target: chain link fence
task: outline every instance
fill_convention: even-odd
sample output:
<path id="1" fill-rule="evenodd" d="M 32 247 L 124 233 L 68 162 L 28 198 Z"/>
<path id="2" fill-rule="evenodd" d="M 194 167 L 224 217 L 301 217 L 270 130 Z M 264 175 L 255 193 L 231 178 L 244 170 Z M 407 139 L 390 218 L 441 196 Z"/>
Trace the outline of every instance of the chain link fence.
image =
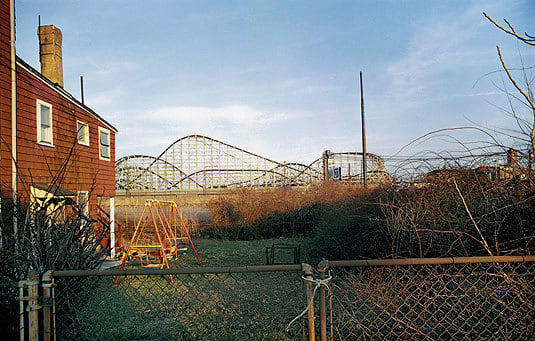
<path id="1" fill-rule="evenodd" d="M 197 273 L 163 274 L 170 271 L 163 270 L 157 275 L 138 275 L 120 276 L 115 284 L 116 276 L 63 277 L 55 275 L 56 319 L 57 336 L 59 340 L 265 340 L 289 340 L 300 339 L 301 331 L 299 325 L 287 332 L 285 328 L 292 317 L 299 314 L 306 302 L 299 270 L 258 272 L 254 270 L 242 272 L 217 271 L 212 273 Z"/>
<path id="2" fill-rule="evenodd" d="M 52 273 L 54 285 L 51 320 L 58 340 L 288 340 L 317 339 L 356 340 L 394 339 L 429 340 L 472 339 L 499 340 L 535 340 L 535 256 L 523 257 L 491 257 L 320 262 L 315 272 L 307 264 L 220 268 L 142 269 L 92 271 L 57 271 Z M 308 304 L 307 296 L 313 293 L 314 303 Z M 301 315 L 289 328 L 289 322 Z"/>
<path id="3" fill-rule="evenodd" d="M 374 340 L 378 339 L 427 340 L 535 340 L 535 263 L 476 263 L 474 264 L 446 264 L 363 267 L 345 267 L 332 269 L 333 325 L 336 339 L 345 340 Z"/>

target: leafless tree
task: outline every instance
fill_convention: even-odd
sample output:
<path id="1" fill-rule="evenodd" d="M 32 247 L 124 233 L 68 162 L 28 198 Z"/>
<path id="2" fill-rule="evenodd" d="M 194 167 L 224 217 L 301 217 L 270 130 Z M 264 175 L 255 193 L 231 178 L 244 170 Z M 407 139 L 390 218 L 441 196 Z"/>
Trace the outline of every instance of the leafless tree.
<path id="1" fill-rule="evenodd" d="M 497 50 L 500 62 L 509 80 L 520 96 L 518 97 L 514 96 L 514 98 L 521 101 L 528 109 L 531 114 L 531 120 L 524 119 L 518 115 L 513 111 L 513 115 L 523 136 L 528 136 L 530 146 L 529 159 L 531 160 L 535 146 L 535 100 L 532 83 L 532 79 L 527 75 L 524 65 L 521 69 L 523 78 L 522 81 L 525 84 L 521 85 L 513 76 L 509 67 L 505 64 L 500 47 L 501 46 L 497 46 Z M 501 25 L 484 12 L 483 11 L 484 16 L 493 24 L 502 31 L 514 37 L 518 40 L 529 46 L 535 46 L 535 36 L 532 35 L 526 32 L 520 35 L 507 19 L 503 19 L 507 26 L 507 27 Z"/>

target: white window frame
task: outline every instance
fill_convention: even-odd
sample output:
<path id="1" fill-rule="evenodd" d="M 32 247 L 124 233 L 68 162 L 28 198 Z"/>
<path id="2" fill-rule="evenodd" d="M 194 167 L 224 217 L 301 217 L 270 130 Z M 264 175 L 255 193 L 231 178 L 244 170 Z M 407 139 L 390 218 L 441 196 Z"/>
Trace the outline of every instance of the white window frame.
<path id="1" fill-rule="evenodd" d="M 99 126 L 98 130 L 98 134 L 99 152 L 99 158 L 100 160 L 109 161 L 111 160 L 111 135 L 110 130 Z M 107 147 L 109 156 L 107 157 L 102 155 L 103 143 L 102 145 L 101 137 L 101 133 L 104 133 L 108 135 L 108 141 L 109 145 Z"/>
<path id="2" fill-rule="evenodd" d="M 89 138 L 89 125 L 83 121 L 77 120 L 76 123 L 76 128 L 77 140 L 78 144 L 85 145 L 83 146 L 88 146 L 90 145 Z M 80 125 L 83 129 L 83 140 L 80 140 L 80 134 L 79 136 L 80 130 Z"/>
<path id="3" fill-rule="evenodd" d="M 53 110 L 52 105 L 41 100 L 37 99 L 36 102 L 36 112 L 37 134 L 37 143 L 41 145 L 53 147 L 54 146 L 53 141 Z M 41 111 L 41 107 L 47 107 L 49 110 L 50 122 L 50 141 L 43 141 L 42 132 Z"/>

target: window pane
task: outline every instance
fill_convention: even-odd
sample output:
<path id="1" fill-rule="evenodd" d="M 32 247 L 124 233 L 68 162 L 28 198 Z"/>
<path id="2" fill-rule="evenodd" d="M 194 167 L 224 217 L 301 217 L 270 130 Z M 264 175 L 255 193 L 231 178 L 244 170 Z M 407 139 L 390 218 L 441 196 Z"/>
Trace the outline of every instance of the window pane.
<path id="1" fill-rule="evenodd" d="M 51 141 L 50 134 L 51 130 L 50 127 L 47 127 L 43 125 L 41 127 L 41 141 L 44 142 L 50 143 Z"/>
<path id="2" fill-rule="evenodd" d="M 52 128 L 51 115 L 51 111 L 50 107 L 43 105 L 39 104 L 38 107 L 40 118 L 39 126 L 40 134 L 40 138 L 39 142 L 52 143 Z"/>
<path id="3" fill-rule="evenodd" d="M 101 156 L 105 158 L 109 158 L 110 157 L 109 148 L 109 147 L 102 146 L 101 151 Z"/>
<path id="4" fill-rule="evenodd" d="M 100 153 L 101 157 L 108 159 L 110 158 L 110 139 L 109 132 L 107 131 L 100 131 Z"/>
<path id="5" fill-rule="evenodd" d="M 101 145 L 108 146 L 109 146 L 109 134 L 106 132 L 101 131 L 100 135 L 101 141 Z"/>
<path id="6" fill-rule="evenodd" d="M 84 125 L 78 122 L 77 125 L 78 142 L 82 142 L 81 143 L 85 142 L 85 140 L 84 133 L 85 135 L 84 129 Z"/>
<path id="7" fill-rule="evenodd" d="M 77 122 L 77 130 L 78 142 L 84 144 L 88 144 L 89 142 L 89 128 L 87 124 L 82 122 Z"/>
<path id="8" fill-rule="evenodd" d="M 50 111 L 48 107 L 44 106 L 40 106 L 41 112 L 41 125 L 49 127 L 50 125 Z"/>

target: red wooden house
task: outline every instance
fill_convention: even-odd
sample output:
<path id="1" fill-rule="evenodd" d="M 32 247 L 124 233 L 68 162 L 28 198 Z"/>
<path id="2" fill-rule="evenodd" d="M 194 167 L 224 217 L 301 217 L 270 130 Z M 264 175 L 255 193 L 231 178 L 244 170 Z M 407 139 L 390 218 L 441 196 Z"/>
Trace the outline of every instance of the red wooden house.
<path id="1" fill-rule="evenodd" d="M 62 61 L 61 48 L 62 36 L 60 30 L 53 26 L 42 26 L 38 28 L 38 33 L 40 48 L 41 72 L 36 70 L 15 55 L 15 41 L 14 0 L 0 0 L 0 198 L 11 198 L 15 195 L 24 200 L 31 200 L 47 198 L 69 198 L 82 204 L 87 203 L 87 210 L 92 216 L 97 213 L 97 203 L 102 199 L 110 203 L 110 210 L 113 215 L 113 198 L 115 194 L 115 135 L 118 131 L 103 118 L 63 89 Z"/>

